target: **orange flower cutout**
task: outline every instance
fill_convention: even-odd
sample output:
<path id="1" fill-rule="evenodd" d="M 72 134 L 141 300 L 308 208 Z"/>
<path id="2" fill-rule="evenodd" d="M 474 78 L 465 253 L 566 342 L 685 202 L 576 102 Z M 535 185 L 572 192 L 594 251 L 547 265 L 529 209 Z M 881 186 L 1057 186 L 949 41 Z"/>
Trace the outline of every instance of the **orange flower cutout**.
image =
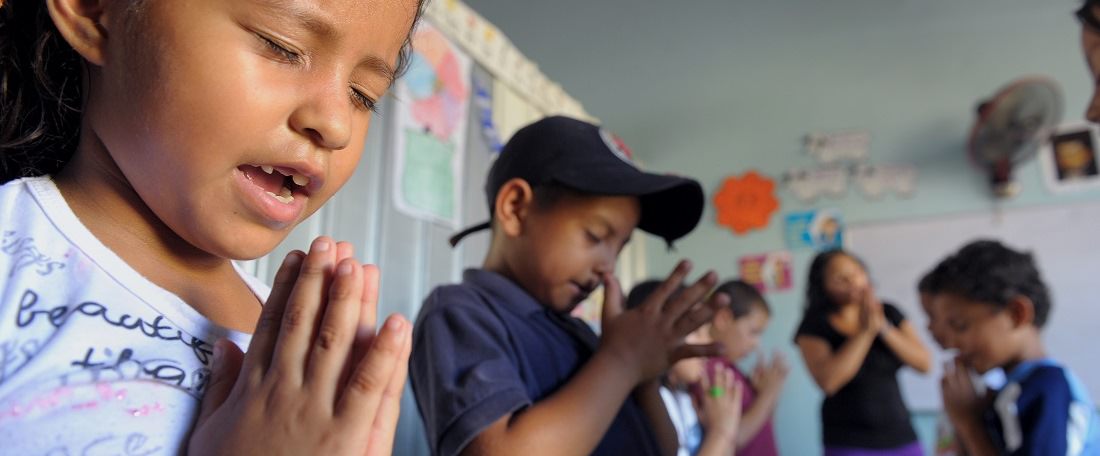
<path id="1" fill-rule="evenodd" d="M 775 185 L 773 180 L 754 171 L 749 171 L 741 177 L 728 177 L 723 183 L 720 189 L 715 195 L 713 200 L 717 210 L 718 224 L 730 227 L 737 235 L 742 235 L 753 229 L 758 229 L 767 227 L 772 214 L 779 208 L 779 202 L 774 195 Z"/>

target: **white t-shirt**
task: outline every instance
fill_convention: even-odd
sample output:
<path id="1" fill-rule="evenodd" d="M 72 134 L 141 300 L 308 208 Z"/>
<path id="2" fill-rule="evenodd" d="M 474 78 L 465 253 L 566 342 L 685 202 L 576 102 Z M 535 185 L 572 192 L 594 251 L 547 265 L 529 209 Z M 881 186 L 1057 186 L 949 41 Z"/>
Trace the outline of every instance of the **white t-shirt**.
<path id="1" fill-rule="evenodd" d="M 679 442 L 677 456 L 690 456 L 696 454 L 700 449 L 703 437 L 700 423 L 690 395 L 686 390 L 672 389 L 662 385 L 659 390 L 667 411 L 677 433 Z"/>
<path id="2" fill-rule="evenodd" d="M 0 454 L 95 455 L 176 454 L 186 441 L 208 380 L 213 343 L 224 336 L 245 348 L 251 336 L 216 326 L 170 292 L 147 280 L 99 241 L 76 217 L 51 179 L 45 177 L 16 180 L 0 186 Z M 269 289 L 251 276 L 241 273 L 260 300 L 266 300 Z"/>

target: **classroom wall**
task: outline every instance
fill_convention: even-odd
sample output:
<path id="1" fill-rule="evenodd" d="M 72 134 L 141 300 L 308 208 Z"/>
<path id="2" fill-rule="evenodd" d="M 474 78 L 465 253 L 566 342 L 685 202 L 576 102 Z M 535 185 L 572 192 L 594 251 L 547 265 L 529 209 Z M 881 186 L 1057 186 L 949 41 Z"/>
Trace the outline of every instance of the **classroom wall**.
<path id="1" fill-rule="evenodd" d="M 816 161 L 802 151 L 801 138 L 805 133 L 857 128 L 872 132 L 871 163 L 913 163 L 920 171 L 917 196 L 905 201 L 892 196 L 870 202 L 853 188 L 845 197 L 804 205 L 780 189 L 781 207 L 767 228 L 741 237 L 716 224 L 713 206 L 709 204 L 700 227 L 670 254 L 657 242 L 648 243 L 647 256 L 650 274 L 666 274 L 680 257 L 692 258 L 698 271 L 714 268 L 724 276 L 735 276 L 739 256 L 784 249 L 782 214 L 814 207 L 838 207 L 850 224 L 996 210 L 983 177 L 970 166 L 963 152 L 977 101 L 1012 79 L 1029 74 L 1049 75 L 1062 84 L 1066 98 L 1065 120 L 1081 119 L 1092 86 L 1079 51 L 1079 29 L 1071 13 L 1076 1 L 988 0 L 939 0 L 896 2 L 842 0 L 827 2 L 771 2 L 756 9 L 745 8 L 728 24 L 730 41 L 708 68 L 691 69 L 695 83 L 675 87 L 684 97 L 705 100 L 687 111 L 666 111 L 659 122 L 644 121 L 612 125 L 651 168 L 695 176 L 712 196 L 724 177 L 753 169 L 775 178 L 791 167 L 811 168 Z M 794 365 L 774 420 L 782 452 L 787 455 L 820 455 L 819 393 L 791 342 L 803 306 L 802 291 L 811 251 L 795 251 L 795 291 L 768 295 L 775 313 L 763 345 L 781 349 Z M 1044 187 L 1037 161 L 1031 161 L 1016 172 L 1023 193 L 1001 204 L 1005 208 L 1100 200 L 1098 191 L 1056 196 Z M 925 444 L 929 444 L 937 411 L 920 410 L 914 420 Z M 589 102 L 596 116 L 607 115 Z"/>

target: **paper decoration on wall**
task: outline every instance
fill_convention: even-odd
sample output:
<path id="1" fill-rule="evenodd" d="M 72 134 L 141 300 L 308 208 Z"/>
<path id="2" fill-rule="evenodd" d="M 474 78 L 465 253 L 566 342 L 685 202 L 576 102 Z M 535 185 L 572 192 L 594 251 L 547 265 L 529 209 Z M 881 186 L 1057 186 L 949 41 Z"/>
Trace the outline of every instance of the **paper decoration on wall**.
<path id="1" fill-rule="evenodd" d="M 414 47 L 408 72 L 396 84 L 396 113 L 394 201 L 397 209 L 408 215 L 457 228 L 460 221 L 460 205 L 470 94 L 470 60 L 430 24 L 421 23 L 414 36 Z"/>
<path id="2" fill-rule="evenodd" d="M 861 162 L 868 159 L 870 143 L 870 133 L 865 131 L 842 131 L 829 133 L 812 133 L 805 136 L 804 143 L 807 152 L 823 164 L 830 164 L 840 162 Z"/>
<path id="3" fill-rule="evenodd" d="M 508 85 L 496 78 L 492 84 L 492 112 L 494 124 L 502 142 L 506 143 L 518 129 L 544 117 L 542 113 Z"/>
<path id="4" fill-rule="evenodd" d="M 805 249 L 824 250 L 843 247 L 844 227 L 843 217 L 837 209 L 821 209 L 787 214 L 786 219 L 785 235 L 789 249 Z"/>
<path id="5" fill-rule="evenodd" d="M 501 139 L 494 120 L 493 101 L 489 91 L 488 85 L 478 77 L 473 77 L 475 104 L 478 113 L 482 137 L 492 154 L 497 154 L 502 150 L 503 146 Z"/>
<path id="6" fill-rule="evenodd" d="M 876 199 L 887 193 L 893 193 L 902 198 L 909 198 L 915 195 L 917 186 L 918 174 L 916 167 L 909 165 L 893 164 L 895 165 L 859 165 L 854 168 L 853 174 L 856 185 L 867 198 Z"/>
<path id="7" fill-rule="evenodd" d="M 728 227 L 738 235 L 742 235 L 753 229 L 765 228 L 769 223 L 771 216 L 779 207 L 779 202 L 774 193 L 775 185 L 772 180 L 753 171 L 749 171 L 741 177 L 730 177 L 725 180 L 713 199 L 717 212 L 718 223 Z"/>
<path id="8" fill-rule="evenodd" d="M 740 279 L 754 286 L 762 292 L 773 292 L 790 290 L 793 286 L 792 257 L 790 252 L 784 251 L 757 255 L 748 255 L 743 257 L 738 261 Z"/>
<path id="9" fill-rule="evenodd" d="M 801 202 L 809 204 L 824 196 L 840 198 L 847 194 L 849 185 L 853 182 L 866 198 L 877 199 L 888 193 L 893 193 L 902 198 L 912 197 L 916 193 L 919 174 L 915 166 L 904 164 L 890 164 L 880 165 L 860 164 L 847 166 L 833 165 L 810 169 L 793 169 L 784 173 L 781 181 L 785 189 Z"/>
<path id="10" fill-rule="evenodd" d="M 1097 125 L 1093 124 L 1080 124 L 1061 125 L 1039 149 L 1040 161 L 1048 188 L 1055 192 L 1072 192 L 1100 188 L 1100 157 L 1097 152 L 1100 145 Z"/>
<path id="11" fill-rule="evenodd" d="M 426 3 L 425 14 L 426 22 L 434 24 L 443 35 L 449 37 L 492 75 L 510 86 L 540 111 L 541 116 L 561 114 L 588 120 L 594 120 L 583 108 L 581 104 L 571 97 L 557 84 L 549 80 L 534 63 L 527 59 L 500 30 L 462 2 L 457 0 L 440 0 Z"/>
<path id="12" fill-rule="evenodd" d="M 838 166 L 832 166 L 813 169 L 796 169 L 785 172 L 782 178 L 782 182 L 785 188 L 789 191 L 800 201 L 804 203 L 811 203 L 823 195 L 838 198 L 844 196 L 848 189 L 848 177 L 850 172 L 847 168 Z"/>

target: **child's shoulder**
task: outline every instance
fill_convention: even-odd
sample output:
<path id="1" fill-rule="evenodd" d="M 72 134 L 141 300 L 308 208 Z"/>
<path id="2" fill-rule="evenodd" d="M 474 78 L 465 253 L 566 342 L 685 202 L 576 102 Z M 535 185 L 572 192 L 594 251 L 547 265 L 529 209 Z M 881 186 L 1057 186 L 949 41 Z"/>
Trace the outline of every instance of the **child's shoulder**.
<path id="1" fill-rule="evenodd" d="M 4 183 L 0 186 L 0 209 L 7 211 L 13 210 L 15 205 L 19 200 L 32 195 L 32 185 L 41 185 L 41 183 L 49 179 L 45 177 L 37 177 L 35 178 L 24 178 L 12 180 Z"/>
<path id="2" fill-rule="evenodd" d="M 1069 368 L 1052 359 L 1046 359 L 1038 361 L 1032 361 L 1016 368 L 1008 377 L 1009 385 L 1016 384 L 1019 389 L 1019 400 L 1025 402 L 1032 399 L 1043 398 L 1043 401 L 1050 402 L 1054 396 L 1063 396 L 1063 402 L 1091 402 L 1086 389 Z"/>
<path id="3" fill-rule="evenodd" d="M 432 337 L 437 338 L 446 333 L 457 332 L 467 333 L 474 328 L 484 328 L 488 331 L 494 332 L 499 330 L 504 326 L 487 301 L 475 287 L 467 283 L 439 285 L 426 297 L 419 311 L 413 331 L 420 334 L 432 333 Z"/>
<path id="4" fill-rule="evenodd" d="M 483 301 L 478 292 L 470 284 L 464 283 L 440 285 L 433 289 L 425 299 L 419 313 L 421 317 L 429 314 L 433 314 L 443 312 L 450 312 L 476 305 Z"/>
<path id="5" fill-rule="evenodd" d="M 497 314 L 499 308 L 526 307 L 539 307 L 531 302 L 531 298 L 514 283 L 499 274 L 481 269 L 469 269 L 464 272 L 462 283 L 437 286 L 425 299 L 419 312 L 420 318 L 435 314 L 467 313 L 488 314 Z"/>
<path id="6" fill-rule="evenodd" d="M 1046 387 L 1068 385 L 1071 374 L 1067 367 L 1055 360 L 1051 359 L 1045 359 L 1043 360 L 1026 363 L 1016 368 L 1013 372 L 1009 374 L 1009 382 L 1015 382 L 1020 384 L 1022 388 L 1031 389 L 1041 389 Z"/>

